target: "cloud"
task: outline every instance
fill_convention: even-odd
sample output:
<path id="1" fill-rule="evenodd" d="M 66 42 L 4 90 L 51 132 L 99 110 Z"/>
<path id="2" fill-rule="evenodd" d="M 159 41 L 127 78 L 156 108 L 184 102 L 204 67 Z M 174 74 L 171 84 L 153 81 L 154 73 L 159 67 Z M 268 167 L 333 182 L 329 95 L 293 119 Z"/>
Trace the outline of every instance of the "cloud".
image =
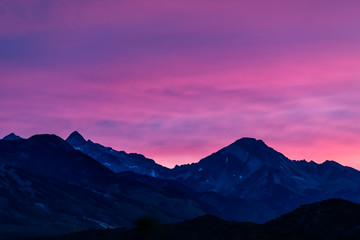
<path id="1" fill-rule="evenodd" d="M 358 11 L 360 6 L 356 1 L 291 1 L 199 1 L 81 1 L 1 1 L 0 6 L 0 68 L 1 73 L 0 106 L 2 113 L 0 134 L 5 135 L 13 131 L 26 137 L 39 132 L 52 132 L 64 137 L 76 129 L 93 140 L 118 149 L 142 153 L 170 166 L 191 161 L 195 161 L 243 136 L 261 138 L 293 159 L 306 158 L 320 161 L 330 158 L 358 167 L 359 143 L 357 137 L 360 130 L 357 123 L 360 117 L 356 107 L 360 104 L 358 96 L 360 69 L 358 43 L 360 39 Z"/>

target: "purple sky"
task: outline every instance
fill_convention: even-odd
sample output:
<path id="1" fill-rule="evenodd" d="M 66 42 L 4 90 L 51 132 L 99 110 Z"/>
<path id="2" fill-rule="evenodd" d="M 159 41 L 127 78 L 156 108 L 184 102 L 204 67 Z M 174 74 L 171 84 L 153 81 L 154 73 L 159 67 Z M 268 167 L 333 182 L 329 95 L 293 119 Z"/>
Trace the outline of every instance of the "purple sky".
<path id="1" fill-rule="evenodd" d="M 360 1 L 354 0 L 333 1 L 301 0 L 265 1 L 249 0 L 184 0 L 178 1 L 158 0 L 1 0 L 0 8 L 0 138 L 11 132 L 26 137 L 39 133 L 54 133 L 64 138 L 77 129 L 84 137 L 119 150 L 141 153 L 167 166 L 196 161 L 244 136 L 262 139 L 269 145 L 292 159 L 304 159 L 322 162 L 329 159 L 360 169 Z"/>

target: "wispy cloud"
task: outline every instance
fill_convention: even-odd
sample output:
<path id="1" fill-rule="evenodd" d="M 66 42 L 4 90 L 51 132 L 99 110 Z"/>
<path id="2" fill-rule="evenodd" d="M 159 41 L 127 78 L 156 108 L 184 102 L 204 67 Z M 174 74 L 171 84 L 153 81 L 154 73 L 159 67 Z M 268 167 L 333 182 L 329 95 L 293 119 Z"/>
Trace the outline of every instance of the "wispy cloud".
<path id="1" fill-rule="evenodd" d="M 331 158 L 344 164 L 360 168 L 359 111 L 360 70 L 359 31 L 360 19 L 358 15 L 360 4 L 355 1 L 224 1 L 111 1 L 46 1 L 38 0 L 16 1 L 5 0 L 0 3 L 0 110 L 0 134 L 5 135 L 13 131 L 25 137 L 38 133 L 53 132 L 65 138 L 72 130 L 79 130 L 86 137 L 118 149 L 142 153 L 168 166 L 197 160 L 243 136 L 261 138 L 293 159 L 307 158 L 322 161 Z"/>

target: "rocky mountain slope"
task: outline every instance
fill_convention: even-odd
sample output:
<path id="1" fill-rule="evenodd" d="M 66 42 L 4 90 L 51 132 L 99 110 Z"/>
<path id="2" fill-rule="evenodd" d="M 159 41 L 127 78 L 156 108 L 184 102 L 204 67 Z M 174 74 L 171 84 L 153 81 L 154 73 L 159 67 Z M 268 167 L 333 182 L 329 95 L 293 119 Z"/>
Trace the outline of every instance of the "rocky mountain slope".
<path id="1" fill-rule="evenodd" d="M 238 199 L 232 203 L 231 208 L 223 209 L 224 217 L 231 220 L 249 220 L 257 222 L 264 222 L 287 212 L 303 204 L 330 198 L 343 198 L 360 203 L 360 172 L 352 168 L 343 166 L 333 161 L 327 161 L 321 164 L 311 162 L 290 160 L 282 154 L 267 146 L 263 141 L 250 138 L 243 138 L 194 164 L 178 166 L 164 177 L 175 180 L 191 188 L 204 193 L 214 192 L 228 199 Z M 244 215 L 243 211 L 254 206 L 261 209 L 261 215 Z"/>
<path id="2" fill-rule="evenodd" d="M 0 165 L 3 173 L 0 177 L 0 188 L 3 192 L 0 199 L 4 204 L 3 214 L 0 219 L 9 231 L 4 228 L 2 238 L 23 232 L 25 234 L 50 234 L 49 229 L 53 229 L 53 234 L 97 228 L 132 227 L 141 216 L 151 216 L 163 223 L 177 222 L 206 214 L 211 214 L 229 221 L 250 221 L 256 223 L 263 223 L 289 212 L 302 205 L 331 198 L 341 198 L 360 203 L 360 172 L 332 161 L 327 161 L 321 164 L 313 162 L 291 160 L 268 146 L 263 141 L 250 138 L 242 138 L 197 162 L 168 169 L 141 155 L 118 151 L 84 139 L 76 130 L 66 140 L 54 135 L 37 135 L 24 139 L 12 134 L 0 141 Z"/>
<path id="3" fill-rule="evenodd" d="M 153 160 L 147 158 L 140 154 L 136 153 L 127 153 L 124 151 L 117 151 L 109 147 L 103 146 L 97 143 L 93 143 L 90 139 L 86 141 L 77 131 L 72 132 L 66 140 L 70 144 L 76 149 L 90 156 L 96 160 L 116 173 L 121 172 L 127 171 L 131 171 L 137 173 L 151 176 L 156 177 L 160 175 L 164 175 L 169 169 L 158 164 Z"/>
<path id="4" fill-rule="evenodd" d="M 1 231 L 0 239 L 12 239 L 35 235 L 51 235 L 89 229 L 120 227 L 130 227 L 134 225 L 138 218 L 148 215 L 155 216 L 162 222 L 174 222 L 192 218 L 206 213 L 202 203 L 175 189 L 169 190 L 142 184 L 132 179 L 120 176 L 105 167 L 89 156 L 75 149 L 64 140 L 54 135 L 36 135 L 28 139 L 6 140 L 0 140 L 0 198 L 2 210 L 0 213 Z"/>

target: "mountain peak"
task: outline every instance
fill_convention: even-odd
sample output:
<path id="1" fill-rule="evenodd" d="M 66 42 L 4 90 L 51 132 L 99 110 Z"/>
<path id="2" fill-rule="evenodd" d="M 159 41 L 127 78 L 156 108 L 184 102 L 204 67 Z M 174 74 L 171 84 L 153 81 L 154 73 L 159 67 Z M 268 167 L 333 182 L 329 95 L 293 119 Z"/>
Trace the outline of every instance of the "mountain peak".
<path id="1" fill-rule="evenodd" d="M 259 139 L 248 137 L 245 137 L 241 138 L 236 141 L 235 142 L 235 143 L 240 144 L 266 144 L 260 139 Z"/>
<path id="2" fill-rule="evenodd" d="M 86 141 L 83 137 L 78 131 L 73 131 L 75 132 L 72 132 L 66 140 L 66 141 L 72 145 L 72 146 L 77 147 L 84 145 L 86 142 Z"/>
<path id="3" fill-rule="evenodd" d="M 5 140 L 15 140 L 24 139 L 19 136 L 14 134 L 15 133 L 11 133 L 9 134 L 2 139 Z"/>
<path id="4" fill-rule="evenodd" d="M 279 166 L 280 163 L 285 160 L 288 160 L 284 155 L 278 152 L 272 148 L 266 145 L 262 140 L 253 138 L 245 137 L 236 141 L 227 147 L 226 146 L 227 151 L 231 152 L 236 155 L 240 155 L 238 156 L 244 160 L 249 158 L 244 156 L 243 156 L 240 150 L 240 153 L 239 150 L 240 149 L 244 152 L 248 153 L 251 156 L 256 158 L 262 162 L 273 167 L 275 166 Z"/>
<path id="5" fill-rule="evenodd" d="M 254 138 L 244 137 L 236 141 L 232 144 L 230 145 L 235 145 L 242 148 L 247 151 L 250 152 L 258 151 L 261 149 L 268 148 L 268 146 L 260 139 L 258 140 Z"/>
<path id="6" fill-rule="evenodd" d="M 43 146 L 47 146 L 48 149 L 59 149 L 67 151 L 69 151 L 73 150 L 73 147 L 68 143 L 58 136 L 54 134 L 36 134 L 38 135 L 34 135 L 27 139 L 28 142 L 35 143 Z"/>

